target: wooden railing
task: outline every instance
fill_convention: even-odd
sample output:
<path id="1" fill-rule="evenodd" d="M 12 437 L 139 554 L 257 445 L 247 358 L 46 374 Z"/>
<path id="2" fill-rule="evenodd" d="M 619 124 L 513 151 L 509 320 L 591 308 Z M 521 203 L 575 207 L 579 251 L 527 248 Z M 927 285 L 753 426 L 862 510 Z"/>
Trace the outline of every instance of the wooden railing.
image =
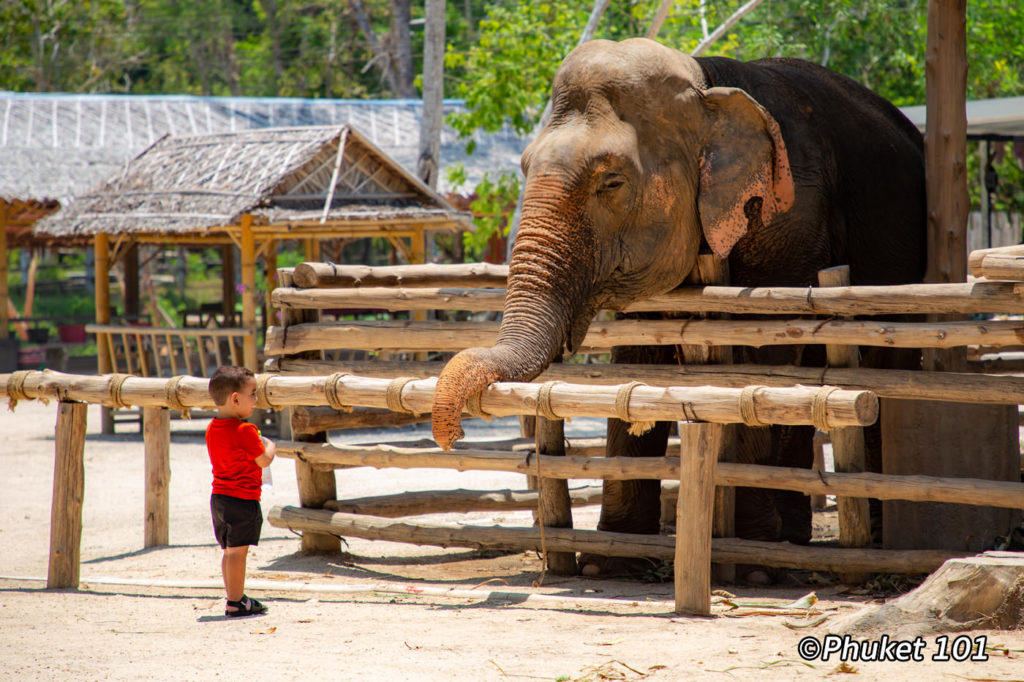
<path id="1" fill-rule="evenodd" d="M 97 334 L 97 352 L 107 354 L 113 372 L 132 374 L 147 377 L 186 375 L 209 377 L 217 367 L 227 364 L 241 365 L 244 339 L 255 334 L 252 330 L 241 328 L 171 328 L 91 324 L 86 326 L 86 331 Z"/>

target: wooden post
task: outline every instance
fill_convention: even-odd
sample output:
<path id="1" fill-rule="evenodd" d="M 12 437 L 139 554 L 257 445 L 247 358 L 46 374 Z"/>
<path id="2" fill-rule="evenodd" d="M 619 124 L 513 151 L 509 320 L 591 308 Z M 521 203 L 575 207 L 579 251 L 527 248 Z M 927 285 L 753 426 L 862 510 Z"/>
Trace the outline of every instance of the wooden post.
<path id="1" fill-rule="evenodd" d="M 109 274 L 110 262 L 109 236 L 105 233 L 97 233 L 94 238 L 95 308 L 96 324 L 109 324 L 111 319 L 110 308 L 110 278 Z M 109 333 L 97 333 L 97 369 L 99 374 L 106 374 L 114 371 L 111 361 L 112 352 L 111 347 L 112 341 Z M 101 433 L 109 435 L 114 433 L 113 408 L 101 407 Z"/>
<path id="2" fill-rule="evenodd" d="M 837 497 L 840 545 L 846 547 L 862 547 L 871 545 L 871 531 L 869 501 L 863 498 Z M 836 472 L 851 473 L 863 473 L 866 469 L 866 455 L 863 429 L 859 427 L 837 427 L 830 430 Z M 828 367 L 859 368 L 858 347 L 829 344 L 826 348 Z M 843 265 L 823 270 L 818 273 L 819 285 L 823 287 L 838 286 L 850 286 L 850 266 Z M 845 582 L 857 585 L 866 579 L 867 575 L 856 573 L 845 573 L 839 576 Z"/>
<path id="3" fill-rule="evenodd" d="M 242 327 L 249 331 L 243 342 L 243 365 L 254 372 L 258 372 L 257 363 L 255 303 L 255 242 L 252 228 L 253 216 L 246 214 L 241 217 L 241 265 L 242 287 Z"/>
<path id="4" fill-rule="evenodd" d="M 722 445 L 723 429 L 721 424 L 680 422 L 679 429 L 681 442 L 680 459 L 680 484 L 677 505 L 675 560 L 675 612 L 692 614 L 710 616 L 711 548 L 712 520 L 715 487 L 714 483 L 717 457 Z"/>
<path id="5" fill-rule="evenodd" d="M 8 306 L 9 301 L 8 276 L 8 258 L 7 231 L 9 210 L 9 206 L 6 200 L 0 199 L 0 340 L 6 340 L 10 337 Z"/>
<path id="6" fill-rule="evenodd" d="M 309 464 L 297 458 L 295 462 L 296 476 L 301 507 L 321 509 L 326 501 L 337 499 L 337 485 L 334 470 L 323 471 L 315 469 Z M 301 551 L 305 553 L 335 553 L 341 551 L 340 539 L 334 535 L 306 531 L 301 536 Z M 283 309 L 281 313 L 282 317 L 281 323 L 283 327 L 306 322 L 316 322 L 319 318 L 319 310 Z M 296 442 L 326 443 L 326 434 L 322 432 L 315 434 L 299 434 L 290 421 L 292 417 L 292 410 L 288 410 L 287 417 L 289 421 L 288 428 Z M 291 272 L 278 271 L 279 282 L 281 286 L 292 286 L 293 281 Z M 318 359 L 320 354 L 316 352 L 303 354 Z M 308 240 L 305 245 L 318 244 L 315 240 Z"/>
<path id="7" fill-rule="evenodd" d="M 235 326 L 235 304 L 236 300 L 235 277 L 235 245 L 231 243 L 221 246 L 222 284 L 222 312 L 226 325 Z"/>
<path id="8" fill-rule="evenodd" d="M 143 407 L 143 424 L 145 459 L 145 520 L 144 547 L 165 546 L 169 544 L 169 525 L 170 441 L 170 416 L 169 409 L 164 407 Z"/>
<path id="9" fill-rule="evenodd" d="M 307 238 L 303 240 L 304 257 L 307 262 L 319 262 L 320 258 L 320 242 L 315 238 Z"/>
<path id="10" fill-rule="evenodd" d="M 82 526 L 82 511 L 84 492 L 84 449 L 87 421 L 87 403 L 63 402 L 59 403 L 55 434 L 55 457 L 50 536 L 50 550 L 47 583 L 47 588 L 78 588 L 80 573 L 80 549 Z"/>
<path id="11" fill-rule="evenodd" d="M 265 331 L 266 327 L 278 324 L 275 318 L 275 309 L 272 304 L 271 295 L 277 284 L 278 241 L 271 239 L 266 245 L 264 252 L 265 282 L 266 294 L 263 330 Z"/>
<path id="12" fill-rule="evenodd" d="M 540 478 L 537 482 L 540 509 L 535 522 L 547 528 L 573 528 L 571 501 L 568 490 L 568 479 Z M 565 456 L 564 419 L 552 420 L 538 416 L 536 420 L 538 454 Z M 547 569 L 556 575 L 577 575 L 576 553 L 572 552 L 556 552 L 548 551 L 547 556 Z"/>
<path id="13" fill-rule="evenodd" d="M 966 225 L 969 205 L 966 183 L 966 0 L 930 0 L 928 4 L 928 29 L 926 53 L 926 117 L 925 150 L 928 235 L 927 283 L 965 283 L 967 271 Z M 1016 407 L 900 400 L 885 402 L 882 407 L 883 473 L 943 475 L 999 480 L 1019 480 L 1019 446 Z M 1020 512 L 982 507 L 961 507 L 891 501 L 883 503 L 883 537 L 886 548 L 951 548 L 977 551 L 990 547 L 995 537 L 1019 522 Z M 967 363 L 963 347 L 924 353 L 924 369 L 934 371 L 961 371 Z"/>
<path id="14" fill-rule="evenodd" d="M 735 537 L 735 488 L 728 486 L 716 486 L 714 495 L 713 524 L 713 537 Z M 728 286 L 730 282 L 729 260 L 709 254 L 699 254 L 694 271 L 690 278 L 700 284 Z M 731 346 L 701 346 L 685 345 L 680 347 L 686 364 L 732 364 L 733 354 Z M 731 462 L 736 460 L 735 449 L 736 425 L 723 429 L 721 444 L 718 454 L 718 461 Z M 715 564 L 711 568 L 714 579 L 721 582 L 732 583 L 735 579 L 735 565 Z M 707 319 L 728 319 L 728 314 L 712 314 L 698 316 Z"/>
<path id="15" fill-rule="evenodd" d="M 139 262 L 139 244 L 133 241 L 125 248 L 123 258 L 124 280 L 124 314 L 130 319 L 137 318 L 140 312 Z M 157 320 L 153 320 L 154 325 Z"/>

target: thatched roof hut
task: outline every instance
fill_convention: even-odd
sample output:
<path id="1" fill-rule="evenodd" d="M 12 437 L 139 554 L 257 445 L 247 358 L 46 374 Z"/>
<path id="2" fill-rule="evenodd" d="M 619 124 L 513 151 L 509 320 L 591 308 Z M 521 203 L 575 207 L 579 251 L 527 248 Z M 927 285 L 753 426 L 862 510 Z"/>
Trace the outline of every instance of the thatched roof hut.
<path id="1" fill-rule="evenodd" d="M 111 321 L 108 266 L 128 246 L 142 242 L 204 244 L 222 244 L 224 248 L 224 317 L 234 319 L 234 275 L 228 273 L 235 244 L 241 252 L 242 329 L 250 331 L 244 338 L 244 365 L 256 370 L 255 260 L 262 253 L 269 290 L 273 288 L 278 240 L 303 239 L 308 244 L 322 238 L 385 236 L 413 262 L 425 261 L 425 231 L 472 229 L 470 216 L 451 207 L 443 198 L 384 154 L 350 125 L 324 127 L 282 128 L 160 138 L 104 184 L 84 194 L 37 224 L 35 233 L 60 240 L 85 236 L 94 238 L 96 259 L 97 323 L 105 325 Z M 99 372 L 109 371 L 114 352 L 106 331 L 99 334 Z"/>
<path id="2" fill-rule="evenodd" d="M 425 229 L 470 229 L 469 216 L 452 208 L 440 196 L 385 155 L 357 131 L 348 125 L 335 127 L 281 128 L 203 135 L 161 138 L 125 166 L 123 171 L 38 223 L 36 233 L 59 238 L 102 233 L 114 236 L 128 235 L 136 241 L 222 241 L 240 226 L 242 215 L 252 215 L 255 234 L 279 238 L 328 237 L 379 235 L 407 236 Z"/>

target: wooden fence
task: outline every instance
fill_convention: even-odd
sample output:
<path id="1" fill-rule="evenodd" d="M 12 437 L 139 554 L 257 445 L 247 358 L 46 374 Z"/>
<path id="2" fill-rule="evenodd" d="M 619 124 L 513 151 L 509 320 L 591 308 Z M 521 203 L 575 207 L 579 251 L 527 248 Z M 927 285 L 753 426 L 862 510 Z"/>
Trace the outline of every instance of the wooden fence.
<path id="1" fill-rule="evenodd" d="M 220 366 L 226 364 L 240 365 L 244 339 L 252 337 L 253 331 L 243 328 L 167 328 L 143 326 L 90 324 L 85 327 L 87 332 L 96 333 L 98 351 L 107 354 L 113 372 L 148 376 L 169 377 L 181 374 L 208 377 Z"/>
<path id="2" fill-rule="evenodd" d="M 497 383 L 481 393 L 473 414 L 625 417 L 632 421 L 680 420 L 679 457 L 617 459 L 592 456 L 599 445 L 558 456 L 530 453 L 522 442 L 499 451 L 463 446 L 448 454 L 432 449 L 334 447 L 300 440 L 279 442 L 278 453 L 296 459 L 302 507 L 273 508 L 270 523 L 303 531 L 305 537 L 344 535 L 471 547 L 544 548 L 553 552 L 592 551 L 604 555 L 674 558 L 676 562 L 676 604 L 679 611 L 707 613 L 711 562 L 764 564 L 838 571 L 930 571 L 957 553 L 934 550 L 876 550 L 863 547 L 797 547 L 711 536 L 717 494 L 735 485 L 837 495 L 842 500 L 896 499 L 1024 508 L 1024 484 L 973 479 L 883 475 L 852 471 L 829 473 L 719 462 L 723 425 L 731 423 L 811 424 L 835 434 L 851 434 L 877 417 L 877 395 L 1008 404 L 1024 403 L 1024 377 L 973 373 L 894 372 L 844 367 L 826 369 L 744 366 L 611 366 L 567 364 L 550 369 L 533 384 Z M 393 324 L 316 323 L 317 309 L 339 307 L 494 310 L 503 292 L 494 292 L 505 272 L 499 267 L 350 268 L 320 264 L 306 264 L 279 274 L 283 285 L 272 294 L 287 329 L 268 329 L 266 350 L 274 373 L 259 375 L 258 392 L 261 407 L 298 407 L 342 414 L 351 407 L 394 411 L 407 419 L 429 411 L 439 362 L 327 363 L 321 353 L 338 347 L 422 351 L 454 350 L 488 341 L 494 323 L 470 322 L 463 326 L 416 321 Z M 370 508 L 370 502 L 334 500 L 334 469 L 354 465 L 384 467 L 418 466 L 517 471 L 547 479 L 679 479 L 676 539 L 565 529 L 437 528 L 348 512 Z M 1009 319 L 946 323 L 902 323 L 838 320 L 745 322 L 703 319 L 592 326 L 588 342 L 593 349 L 637 343 L 713 345 L 807 343 L 945 348 L 966 345 L 1011 347 L 1024 337 L 1024 322 Z M 1024 284 L 979 281 L 967 284 L 812 289 L 692 287 L 634 306 L 635 310 L 717 311 L 836 316 L 858 314 L 1024 312 Z M 0 374 L 0 399 L 55 398 L 63 401 L 58 426 L 57 473 L 73 492 L 81 455 L 80 417 L 64 404 L 74 401 L 140 405 L 149 410 L 211 406 L 204 378 L 84 377 L 48 372 Z M 55 527 L 51 532 L 51 578 L 55 586 L 71 582 L 53 562 L 78 565 L 67 549 L 81 511 L 54 498 Z M 976 274 L 1024 279 L 1024 260 L 1018 265 L 1014 250 L 971 254 Z M 434 496 L 430 509 L 474 508 L 473 494 Z M 166 428 L 146 432 L 147 450 L 157 461 L 166 447 Z M 410 509 L 409 499 L 393 498 L 372 504 Z M 396 283 L 389 293 L 362 284 Z M 166 504 L 165 491 L 156 490 L 151 504 Z M 329 418 L 307 428 L 329 428 Z M 292 287 L 299 279 L 316 290 Z M 167 518 L 148 509 L 146 517 Z"/>
<path id="3" fill-rule="evenodd" d="M 268 514 L 271 524 L 316 533 L 337 533 L 418 543 L 576 551 L 586 549 L 612 555 L 676 558 L 677 609 L 707 613 L 710 561 L 754 563 L 839 570 L 930 571 L 958 553 L 931 550 L 897 551 L 792 546 L 724 538 L 711 542 L 711 504 L 716 486 L 743 485 L 899 499 L 946 501 L 1024 507 L 1024 484 L 969 480 L 856 474 L 821 474 L 756 465 L 716 463 L 715 433 L 723 423 L 742 423 L 749 415 L 792 423 L 810 423 L 823 418 L 825 428 L 869 424 L 877 415 L 877 399 L 868 391 L 800 387 L 748 390 L 710 387 L 633 387 L 624 406 L 635 420 L 683 418 L 682 402 L 702 421 L 680 424 L 680 457 L 650 458 L 618 458 L 537 455 L 529 452 L 459 449 L 450 453 L 379 446 L 367 449 L 296 442 L 279 442 L 278 453 L 296 458 L 298 465 L 321 471 L 352 465 L 384 467 L 437 467 L 538 473 L 544 478 L 664 478 L 680 480 L 676 540 L 594 531 L 547 529 L 545 538 L 535 529 L 439 529 L 323 509 L 275 508 Z M 166 410 L 212 406 L 206 379 L 183 376 L 167 379 L 118 375 L 86 376 L 34 371 L 0 375 L 0 400 L 55 399 L 62 402 L 58 418 L 49 586 L 77 586 L 82 505 L 66 503 L 82 498 L 85 403 L 143 406 L 149 418 L 145 433 L 148 480 L 145 512 L 147 547 L 167 543 L 167 466 L 169 431 Z M 308 377 L 261 374 L 257 380 L 259 401 L 266 405 L 355 405 L 406 410 L 428 410 L 435 380 L 385 379 L 347 375 Z M 549 409 L 562 416 L 573 414 L 616 415 L 615 397 L 623 388 L 556 384 L 549 387 Z M 541 385 L 499 382 L 482 393 L 479 408 L 489 414 L 536 414 Z"/>

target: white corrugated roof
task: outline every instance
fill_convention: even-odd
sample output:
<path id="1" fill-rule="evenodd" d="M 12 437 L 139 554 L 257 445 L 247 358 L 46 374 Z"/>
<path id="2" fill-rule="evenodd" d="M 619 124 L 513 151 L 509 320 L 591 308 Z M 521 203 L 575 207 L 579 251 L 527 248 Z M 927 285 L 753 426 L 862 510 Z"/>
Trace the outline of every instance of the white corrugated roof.
<path id="1" fill-rule="evenodd" d="M 1024 138 L 1024 96 L 994 99 L 976 100 L 966 102 L 967 126 L 967 135 L 969 139 L 997 139 Z M 901 111 L 924 133 L 926 117 L 926 108 L 923 104 L 918 106 L 902 107 Z"/>
<path id="2" fill-rule="evenodd" d="M 410 172 L 416 173 L 422 104 L 419 100 L 328 100 L 322 99 L 96 95 L 0 92 L 0 144 L 5 162 L 0 163 L 0 197 L 11 199 L 66 199 L 97 186 L 163 135 L 207 134 L 273 127 L 351 125 Z M 465 141 L 459 140 L 452 129 L 443 127 L 441 143 L 441 167 L 463 162 L 471 181 L 478 181 L 485 173 L 516 172 L 525 142 L 508 127 L 494 134 L 476 133 L 476 154 L 465 155 Z M 445 100 L 445 114 L 462 109 L 462 100 Z M 440 183 L 442 191 L 447 190 L 443 172 Z"/>

